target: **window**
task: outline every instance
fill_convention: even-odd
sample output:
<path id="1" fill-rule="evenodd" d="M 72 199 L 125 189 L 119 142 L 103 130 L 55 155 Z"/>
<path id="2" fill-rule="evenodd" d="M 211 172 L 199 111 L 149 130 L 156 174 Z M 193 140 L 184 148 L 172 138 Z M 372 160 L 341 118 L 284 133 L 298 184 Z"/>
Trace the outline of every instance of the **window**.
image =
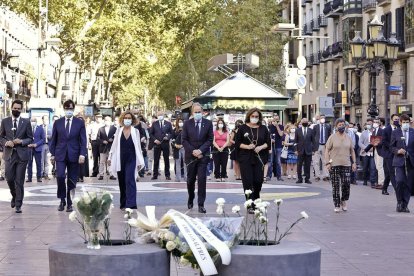
<path id="1" fill-rule="evenodd" d="M 313 70 L 311 67 L 309 75 L 309 91 L 312 92 L 313 92 Z"/>
<path id="2" fill-rule="evenodd" d="M 408 76 L 407 73 L 408 70 L 407 65 L 407 60 L 402 60 L 400 66 L 400 82 L 403 89 L 402 96 L 401 94 L 401 99 L 407 99 L 407 88 L 408 90 L 407 83 Z"/>
<path id="3" fill-rule="evenodd" d="M 401 8 L 397 8 L 395 12 L 396 12 L 396 32 L 397 38 L 400 42 L 400 50 L 403 51 L 404 51 L 405 48 L 404 45 L 404 7 L 399 7 Z"/>
<path id="4" fill-rule="evenodd" d="M 316 91 L 320 92 L 318 91 L 320 91 L 320 72 L 318 67 L 316 70 Z"/>
<path id="5" fill-rule="evenodd" d="M 382 21 L 384 25 L 383 26 L 383 33 L 384 37 L 388 39 L 390 36 L 392 29 L 392 16 L 391 12 L 390 12 L 381 16 L 381 21 Z"/>
<path id="6" fill-rule="evenodd" d="M 413 21 L 414 15 L 414 0 L 406 0 L 404 21 L 405 25 L 405 42 L 408 48 L 414 46 L 414 19 Z"/>

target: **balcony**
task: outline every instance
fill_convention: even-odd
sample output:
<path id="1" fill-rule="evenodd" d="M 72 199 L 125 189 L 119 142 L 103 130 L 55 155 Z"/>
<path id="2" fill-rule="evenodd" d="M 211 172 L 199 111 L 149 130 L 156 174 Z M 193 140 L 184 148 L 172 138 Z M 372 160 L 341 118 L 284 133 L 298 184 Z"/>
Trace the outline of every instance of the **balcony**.
<path id="1" fill-rule="evenodd" d="M 340 42 L 337 42 L 333 44 L 332 45 L 331 50 L 331 54 L 333 58 L 341 58 L 342 56 L 343 50 L 343 46 L 342 41 L 338 41 Z"/>
<path id="2" fill-rule="evenodd" d="M 362 4 L 362 8 L 364 12 L 369 12 L 367 13 L 374 12 L 376 11 L 377 4 L 377 1 L 375 0 L 363 0 Z"/>
<path id="3" fill-rule="evenodd" d="M 312 68 L 313 56 L 314 55 L 308 55 L 310 56 L 306 56 L 306 67 L 310 68 L 311 66 Z"/>
<path id="4" fill-rule="evenodd" d="M 315 20 L 311 20 L 311 23 L 312 31 L 316 32 L 320 30 L 318 19 L 313 19 Z"/>
<path id="5" fill-rule="evenodd" d="M 378 6 L 380 7 L 384 7 L 391 4 L 391 0 L 378 0 Z"/>
<path id="6" fill-rule="evenodd" d="M 323 27 L 327 27 L 328 25 L 328 19 L 325 17 L 326 16 L 322 14 L 318 16 L 318 24 L 320 28 Z"/>
<path id="7" fill-rule="evenodd" d="M 327 17 L 335 18 L 341 16 L 341 15 L 343 12 L 343 0 L 334 0 L 330 2 L 328 2 L 325 4 L 323 12 L 326 16 Z"/>
<path id="8" fill-rule="evenodd" d="M 312 35 L 312 33 L 311 24 L 304 24 L 303 29 L 303 35 Z"/>
<path id="9" fill-rule="evenodd" d="M 325 62 L 329 60 L 331 60 L 331 46 L 327 46 L 321 53 L 321 58 L 320 62 Z"/>
<path id="10" fill-rule="evenodd" d="M 362 17 L 362 0 L 348 0 L 348 1 L 344 3 L 343 12 L 344 16 L 352 17 L 356 17 L 355 15 L 359 16 L 357 17 Z M 355 16 L 350 16 L 353 15 Z"/>
<path id="11" fill-rule="evenodd" d="M 318 52 L 313 54 L 312 57 L 312 65 L 319 65 L 320 63 L 320 61 L 321 55 L 319 51 Z"/>

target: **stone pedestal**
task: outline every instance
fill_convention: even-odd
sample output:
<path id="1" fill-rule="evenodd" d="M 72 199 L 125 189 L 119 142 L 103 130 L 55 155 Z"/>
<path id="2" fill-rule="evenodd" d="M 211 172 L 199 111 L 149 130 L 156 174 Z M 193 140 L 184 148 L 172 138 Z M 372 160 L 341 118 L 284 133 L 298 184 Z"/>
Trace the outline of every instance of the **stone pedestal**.
<path id="1" fill-rule="evenodd" d="M 50 276 L 90 276 L 95 275 L 99 276 L 112 275 L 134 275 L 157 276 L 166 276 L 170 275 L 170 254 L 164 249 L 155 244 L 134 244 L 118 246 L 103 246 L 98 250 L 93 250 L 87 249 L 85 244 L 77 243 L 65 244 L 54 245 L 49 248 L 49 260 Z"/>
<path id="2" fill-rule="evenodd" d="M 321 269 L 321 248 L 317 245 L 311 243 L 283 241 L 279 245 L 261 246 L 255 246 L 239 245 L 232 248 L 232 257 L 231 264 L 227 266 L 223 265 L 218 265 L 218 275 L 223 276 L 248 275 L 296 276 L 300 275 L 313 276 L 319 276 Z"/>

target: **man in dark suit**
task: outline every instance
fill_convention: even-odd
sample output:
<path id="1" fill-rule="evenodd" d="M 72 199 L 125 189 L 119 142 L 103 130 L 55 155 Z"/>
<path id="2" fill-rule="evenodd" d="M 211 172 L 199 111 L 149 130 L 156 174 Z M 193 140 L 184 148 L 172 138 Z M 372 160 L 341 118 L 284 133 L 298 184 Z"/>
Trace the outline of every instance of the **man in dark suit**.
<path id="1" fill-rule="evenodd" d="M 197 177 L 198 183 L 198 211 L 201 213 L 206 213 L 206 209 L 204 208 L 204 204 L 206 197 L 206 171 L 209 160 L 209 151 L 213 141 L 213 126 L 210 120 L 202 118 L 202 114 L 203 110 L 201 105 L 198 103 L 194 103 L 192 107 L 192 112 L 193 118 L 186 121 L 184 124 L 182 132 L 182 144 L 185 150 L 185 161 L 187 168 L 187 188 L 189 196 L 187 205 L 188 209 L 193 209 L 193 201 L 195 197 L 195 182 Z"/>
<path id="2" fill-rule="evenodd" d="M 397 205 L 396 212 L 409 212 L 408 205 L 410 198 L 414 175 L 414 129 L 410 127 L 410 118 L 407 114 L 400 115 L 400 122 L 401 128 L 398 128 L 393 131 L 391 137 L 391 148 L 394 155 L 392 164 L 395 169 L 396 177 L 396 189 Z"/>
<path id="3" fill-rule="evenodd" d="M 1 123 L 0 134 L 0 139 L 1 143 L 4 147 L 3 159 L 5 160 L 5 176 L 12 196 L 11 205 L 12 208 L 16 207 L 15 212 L 20 213 L 23 211 L 21 210 L 24 194 L 24 178 L 27 165 L 30 155 L 28 145 L 32 143 L 33 139 L 32 129 L 29 120 L 19 117 L 23 108 L 23 102 L 20 100 L 14 100 L 12 103 L 12 116 L 4 118 Z"/>
<path id="4" fill-rule="evenodd" d="M 99 172 L 99 176 L 98 180 L 103 180 L 104 178 L 104 174 L 108 171 L 106 167 L 107 164 L 108 154 L 111 148 L 116 130 L 116 127 L 112 125 L 112 120 L 110 116 L 106 116 L 104 120 L 104 126 L 100 128 L 99 128 L 97 136 L 97 143 L 99 147 L 99 151 L 100 155 L 99 159 L 100 161 Z M 116 180 L 115 176 L 110 175 L 110 179 L 112 180 Z"/>
<path id="5" fill-rule="evenodd" d="M 326 123 L 325 115 L 320 113 L 319 118 L 320 118 L 319 123 L 314 126 L 312 130 L 314 136 L 313 139 L 316 143 L 315 146 L 316 150 L 313 156 L 313 166 L 315 173 L 315 181 L 319 181 L 322 177 L 323 181 L 327 181 L 329 176 L 326 167 L 327 160 L 325 160 L 325 145 L 332 131 L 330 124 Z M 321 174 L 320 167 L 322 167 L 322 176 Z M 322 161 L 322 166 L 321 164 Z"/>
<path id="6" fill-rule="evenodd" d="M 295 133 L 295 142 L 297 145 L 298 160 L 298 164 L 297 169 L 298 179 L 296 183 L 303 183 L 302 172 L 302 168 L 304 165 L 305 179 L 305 183 L 312 184 L 310 180 L 310 169 L 312 158 L 313 153 L 317 150 L 319 144 L 314 143 L 314 139 L 313 130 L 309 128 L 309 123 L 307 118 L 303 118 L 301 122 L 302 127 L 298 129 Z"/>
<path id="7" fill-rule="evenodd" d="M 391 144 L 391 136 L 393 131 L 399 127 L 399 117 L 396 113 L 391 116 L 391 121 L 389 125 L 383 130 L 381 145 L 383 151 L 384 167 L 385 176 L 384 183 L 382 190 L 382 194 L 389 195 L 387 191 L 390 181 L 396 192 L 395 171 L 392 165 L 394 155 L 392 151 Z"/>
<path id="8" fill-rule="evenodd" d="M 74 195 L 78 178 L 79 164 L 83 164 L 87 155 L 87 145 L 85 125 L 82 120 L 73 116 L 75 105 L 72 100 L 67 100 L 63 105 L 65 116 L 57 120 L 54 124 L 52 134 L 52 138 L 50 142 L 51 162 L 56 161 L 57 189 L 57 197 L 61 199 L 58 209 L 58 211 L 63 211 L 67 201 L 67 212 L 72 212 L 72 199 Z M 67 168 L 67 188 L 66 190 L 65 177 L 65 172 Z"/>
<path id="9" fill-rule="evenodd" d="M 383 158 L 384 154 L 383 146 L 382 144 L 377 142 L 373 145 L 374 149 L 374 157 L 375 165 L 377 170 L 378 182 L 376 186 L 374 187 L 377 189 L 383 189 L 384 180 L 385 180 L 384 162 Z M 381 121 L 379 118 L 375 118 L 373 124 L 373 128 L 372 135 L 382 137 L 384 133 L 384 131 L 381 127 Z"/>
<path id="10" fill-rule="evenodd" d="M 31 118 L 31 125 L 34 139 L 33 143 L 27 146 L 33 150 L 30 151 L 30 157 L 28 163 L 27 170 L 28 178 L 26 182 L 32 182 L 33 166 L 33 159 L 35 159 L 37 172 L 36 177 L 37 175 L 37 182 L 42 182 L 42 168 L 41 164 L 42 156 L 42 149 L 44 145 L 45 141 L 45 133 L 40 119 Z"/>
<path id="11" fill-rule="evenodd" d="M 161 153 L 163 154 L 163 156 L 165 167 L 165 174 L 166 180 L 171 180 L 170 175 L 170 167 L 169 154 L 170 156 L 169 148 L 170 140 L 173 134 L 172 124 L 164 119 L 164 115 L 161 111 L 158 114 L 158 120 L 153 123 L 150 129 L 149 133 L 154 142 L 154 148 L 153 146 L 154 156 L 154 162 L 153 177 L 150 179 L 154 180 L 158 178 L 158 172 Z"/>

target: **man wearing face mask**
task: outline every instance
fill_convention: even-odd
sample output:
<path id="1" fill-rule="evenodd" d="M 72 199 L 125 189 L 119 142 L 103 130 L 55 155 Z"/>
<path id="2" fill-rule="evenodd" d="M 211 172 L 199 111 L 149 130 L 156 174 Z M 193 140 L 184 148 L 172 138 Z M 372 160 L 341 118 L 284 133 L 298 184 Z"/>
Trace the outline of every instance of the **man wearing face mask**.
<path id="1" fill-rule="evenodd" d="M 378 179 L 378 185 L 375 186 L 376 189 L 383 189 L 383 186 L 385 178 L 384 166 L 384 162 L 383 158 L 384 154 L 382 143 L 378 141 L 373 143 L 374 151 L 374 159 L 377 171 Z M 383 138 L 382 137 L 385 131 L 381 128 L 381 122 L 379 118 L 375 118 L 373 122 L 373 130 L 372 135 Z"/>
<path id="2" fill-rule="evenodd" d="M 157 180 L 158 176 L 159 165 L 161 154 L 162 153 L 164 161 L 165 175 L 166 180 L 171 180 L 170 175 L 170 164 L 169 160 L 170 150 L 170 140 L 173 134 L 172 124 L 164 119 L 164 112 L 158 112 L 158 120 L 153 123 L 150 129 L 149 133 L 151 138 L 154 142 L 154 162 L 153 175 L 152 180 Z"/>
<path id="3" fill-rule="evenodd" d="M 33 159 L 35 159 L 37 172 L 36 177 L 37 175 L 37 182 L 42 182 L 42 168 L 41 164 L 42 154 L 42 148 L 45 142 L 45 133 L 40 118 L 37 119 L 32 117 L 31 121 L 31 125 L 34 139 L 32 144 L 29 144 L 28 147 L 32 149 L 30 153 L 30 158 L 28 162 L 27 171 L 28 178 L 26 182 L 32 182 Z"/>
<path id="4" fill-rule="evenodd" d="M 280 124 L 280 120 L 279 116 L 276 112 L 274 115 L 272 124 L 269 125 L 269 129 L 271 140 L 272 146 L 271 161 L 269 165 L 269 169 L 267 177 L 270 180 L 272 173 L 279 181 L 283 181 L 282 176 L 281 151 L 283 147 L 282 143 L 284 134 L 284 125 Z"/>
<path id="5" fill-rule="evenodd" d="M 392 165 L 394 155 L 390 146 L 391 142 L 391 136 L 393 131 L 400 127 L 399 117 L 396 113 L 391 116 L 391 121 L 389 125 L 384 129 L 382 137 L 381 145 L 383 150 L 384 168 L 385 175 L 384 184 L 382 190 L 382 195 L 389 195 L 388 190 L 390 181 L 393 187 L 396 192 L 395 170 Z"/>
<path id="6" fill-rule="evenodd" d="M 309 128 L 309 123 L 307 118 L 302 118 L 301 123 L 302 127 L 298 129 L 295 133 L 295 142 L 297 145 L 298 164 L 297 169 L 298 179 L 296 183 L 303 183 L 302 169 L 304 166 L 305 178 L 305 183 L 312 184 L 310 180 L 310 169 L 312 158 L 312 156 L 317 149 L 318 144 L 313 133 L 313 130 Z"/>
<path id="7" fill-rule="evenodd" d="M 4 118 L 1 123 L 0 134 L 0 141 L 4 148 L 3 158 L 5 162 L 5 175 L 12 197 L 11 204 L 11 208 L 16 208 L 15 213 L 22 213 L 21 209 L 24 195 L 24 182 L 25 172 L 30 155 L 28 145 L 32 143 L 33 139 L 33 135 L 30 120 L 19 117 L 23 108 L 23 102 L 20 100 L 14 100 L 11 105 L 12 109 L 12 116 Z"/>
<path id="8" fill-rule="evenodd" d="M 108 154 L 111 148 L 116 130 L 116 127 L 112 125 L 112 120 L 110 116 L 106 116 L 104 120 L 104 126 L 100 128 L 98 132 L 97 139 L 96 139 L 99 146 L 100 160 L 99 172 L 99 176 L 98 180 L 103 180 L 104 178 L 104 174 L 108 172 L 107 164 Z M 116 180 L 116 177 L 111 175 L 110 178 L 112 180 Z"/>
<path id="9" fill-rule="evenodd" d="M 66 212 L 72 212 L 72 198 L 74 198 L 79 169 L 79 164 L 83 164 L 87 155 L 87 148 L 86 131 L 84 121 L 73 116 L 74 115 L 75 103 L 71 100 L 67 100 L 63 105 L 65 116 L 57 120 L 53 126 L 52 137 L 50 141 L 51 163 L 56 162 L 57 196 L 61 201 L 57 210 L 62 212 L 67 204 Z M 67 174 L 67 184 L 65 182 Z"/>
<path id="10" fill-rule="evenodd" d="M 366 124 L 366 129 L 362 133 L 360 139 L 359 139 L 360 155 L 362 157 L 363 163 L 364 181 L 363 185 L 367 185 L 369 179 L 372 188 L 375 188 L 377 181 L 377 174 L 374 157 L 373 149 L 373 145 L 370 143 L 373 129 L 372 127 L 373 123 L 373 119 L 368 117 Z"/>
<path id="11" fill-rule="evenodd" d="M 315 173 L 315 180 L 318 181 L 322 178 L 324 182 L 328 180 L 328 172 L 325 165 L 325 145 L 332 132 L 330 124 L 326 123 L 325 114 L 321 114 L 317 116 L 318 124 L 314 125 L 313 129 L 314 139 L 317 145 L 315 145 L 316 150 L 313 156 L 313 166 Z M 322 174 L 320 170 L 321 165 L 322 161 Z"/>
<path id="12" fill-rule="evenodd" d="M 395 168 L 396 178 L 396 190 L 397 204 L 396 211 L 409 213 L 408 205 L 410 198 L 414 180 L 414 129 L 410 127 L 410 118 L 408 115 L 404 114 L 400 116 L 400 123 L 401 127 L 394 130 L 391 137 L 391 148 L 394 155 L 393 160 L 393 167 Z"/>

